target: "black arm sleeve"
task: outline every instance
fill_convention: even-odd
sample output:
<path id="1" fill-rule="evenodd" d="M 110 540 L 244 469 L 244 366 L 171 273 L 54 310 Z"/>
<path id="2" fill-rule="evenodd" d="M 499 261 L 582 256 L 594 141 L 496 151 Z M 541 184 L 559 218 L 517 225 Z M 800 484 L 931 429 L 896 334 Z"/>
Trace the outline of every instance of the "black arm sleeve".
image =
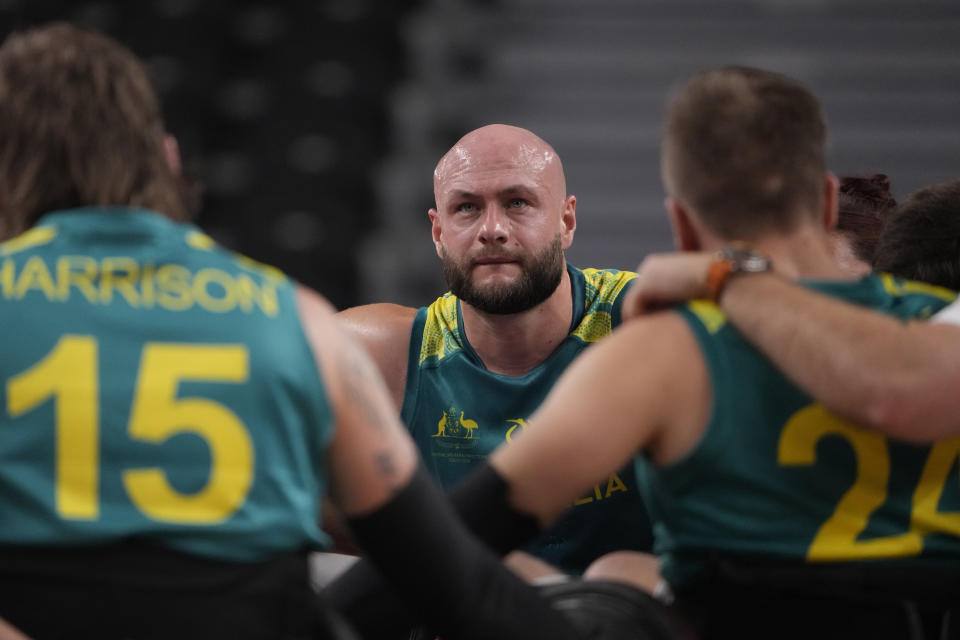
<path id="1" fill-rule="evenodd" d="M 410 483 L 375 513 L 349 520 L 352 532 L 382 576 L 364 559 L 324 591 L 364 637 L 377 638 L 411 628 L 413 622 L 427 622 L 449 640 L 468 640 L 484 638 L 513 638 L 555 640 L 576 638 L 576 634 L 559 612 L 554 611 L 535 591 L 501 565 L 499 559 L 475 539 L 454 514 L 423 468 L 417 471 Z M 507 508 L 510 514 L 495 514 L 505 506 L 494 504 L 500 499 L 505 505 L 506 483 L 486 464 L 482 479 L 470 478 L 476 488 L 458 490 L 457 500 L 481 531 L 500 549 L 537 529 L 532 519 Z M 478 501 L 492 500 L 489 513 Z M 396 588 L 392 593 L 387 589 L 383 578 Z M 514 531 L 510 521 L 523 524 Z M 415 618 L 403 615 L 406 608 Z"/>

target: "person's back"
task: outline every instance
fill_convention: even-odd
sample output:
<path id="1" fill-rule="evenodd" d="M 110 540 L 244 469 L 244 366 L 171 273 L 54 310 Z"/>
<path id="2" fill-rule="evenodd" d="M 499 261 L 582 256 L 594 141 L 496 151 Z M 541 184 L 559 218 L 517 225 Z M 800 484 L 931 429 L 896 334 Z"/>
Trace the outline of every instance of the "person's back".
<path id="1" fill-rule="evenodd" d="M 714 634 L 723 629 L 765 627 L 774 635 L 782 617 L 805 607 L 810 613 L 791 624 L 792 637 L 820 630 L 842 610 L 850 613 L 835 624 L 856 632 L 910 635 L 909 620 L 900 609 L 929 606 L 941 618 L 959 587 L 960 545 L 952 513 L 960 503 L 960 491 L 949 475 L 957 456 L 957 443 L 948 440 L 927 447 L 900 443 L 835 417 L 796 387 L 756 350 L 750 347 L 713 304 L 695 301 L 680 311 L 695 336 L 708 370 L 715 403 L 701 441 L 679 462 L 663 467 L 639 463 L 647 503 L 658 526 L 657 550 L 664 578 L 676 593 L 683 613 Z M 955 298 L 950 291 L 882 275 L 855 281 L 805 281 L 804 285 L 828 295 L 905 319 L 925 319 Z M 890 616 L 879 616 L 876 607 L 890 606 Z M 738 621 L 746 614 L 753 619 L 749 627 Z M 871 632 L 865 623 L 866 618 L 878 627 Z M 867 618 L 854 614 L 861 605 Z"/>
<path id="2" fill-rule="evenodd" d="M 138 582 L 136 576 L 152 558 L 152 545 L 212 560 L 197 567 L 196 598 L 227 597 L 235 569 L 225 570 L 218 584 L 215 562 L 260 563 L 265 576 L 277 570 L 271 560 L 300 555 L 300 576 L 286 568 L 288 583 L 305 587 L 303 553 L 324 543 L 317 508 L 326 489 L 316 467 L 333 427 L 322 384 L 298 318 L 293 286 L 281 273 L 222 250 L 198 230 L 149 211 L 89 208 L 53 213 L 0 249 L 0 307 L 10 339 L 0 343 L 0 373 L 5 447 L 0 455 L 0 494 L 18 498 L 3 501 L 4 523 L 0 544 L 84 547 L 135 539 L 144 551 L 109 567 L 102 576 L 77 576 L 93 590 L 111 580 Z M 300 624 L 291 609 L 306 606 L 307 593 L 299 592 L 300 604 L 251 593 L 232 621 L 252 634 L 246 614 L 270 606 L 274 620 Z M 45 555 L 31 557 L 31 580 L 13 579 L 11 562 L 2 563 L 4 602 L 50 587 L 37 565 Z M 142 584 L 160 603 L 176 592 L 190 592 L 189 584 L 156 585 L 152 580 Z M 91 620 L 100 625 L 117 602 L 104 602 L 104 610 L 90 609 Z M 179 611 L 168 611 L 160 619 L 176 625 Z M 67 554 L 48 558 L 51 565 L 69 561 Z M 23 458 L 35 461 L 25 474 Z M 130 603 L 142 601 L 131 588 Z"/>

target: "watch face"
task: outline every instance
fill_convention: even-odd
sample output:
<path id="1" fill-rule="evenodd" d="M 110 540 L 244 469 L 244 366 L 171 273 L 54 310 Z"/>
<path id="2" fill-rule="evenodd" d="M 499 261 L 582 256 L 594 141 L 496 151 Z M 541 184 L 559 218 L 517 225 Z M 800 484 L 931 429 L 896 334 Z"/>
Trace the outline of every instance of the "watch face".
<path id="1" fill-rule="evenodd" d="M 724 257 L 730 260 L 733 264 L 733 271 L 756 272 L 762 272 L 770 270 L 771 266 L 769 259 L 744 248 L 729 245 L 723 251 Z"/>

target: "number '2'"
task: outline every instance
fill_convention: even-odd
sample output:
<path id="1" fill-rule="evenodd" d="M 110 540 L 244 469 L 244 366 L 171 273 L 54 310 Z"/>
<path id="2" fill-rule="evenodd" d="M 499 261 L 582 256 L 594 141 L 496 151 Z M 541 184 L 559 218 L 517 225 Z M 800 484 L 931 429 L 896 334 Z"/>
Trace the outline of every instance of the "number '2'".
<path id="1" fill-rule="evenodd" d="M 960 536 L 960 513 L 941 513 L 937 508 L 951 469 L 960 452 L 960 436 L 936 443 L 931 449 L 913 494 L 909 529 L 902 534 L 859 540 L 858 536 L 865 530 L 870 515 L 886 501 L 890 469 L 890 456 L 886 438 L 880 434 L 844 422 L 815 403 L 799 411 L 787 422 L 781 434 L 778 449 L 778 463 L 782 466 L 811 465 L 815 462 L 817 441 L 829 435 L 839 435 L 849 442 L 855 454 L 857 465 L 856 481 L 841 498 L 832 515 L 821 525 L 807 551 L 807 559 L 813 561 L 829 561 L 911 556 L 920 554 L 923 548 L 923 539 L 928 533 L 941 532 Z"/>

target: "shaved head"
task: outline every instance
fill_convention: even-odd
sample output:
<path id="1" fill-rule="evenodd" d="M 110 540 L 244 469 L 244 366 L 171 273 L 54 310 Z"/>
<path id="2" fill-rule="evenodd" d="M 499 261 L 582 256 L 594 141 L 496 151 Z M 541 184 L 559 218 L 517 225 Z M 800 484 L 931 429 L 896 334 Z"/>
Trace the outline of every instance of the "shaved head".
<path id="1" fill-rule="evenodd" d="M 434 172 L 435 209 L 430 210 L 435 245 L 443 263 L 444 274 L 453 293 L 475 309 L 492 314 L 512 314 L 530 309 L 550 297 L 562 281 L 565 267 L 564 251 L 572 240 L 575 227 L 575 196 L 568 196 L 561 160 L 552 146 L 527 129 L 494 123 L 472 131 L 461 138 L 440 160 Z"/>
<path id="2" fill-rule="evenodd" d="M 520 178 L 531 180 L 538 186 L 546 188 L 559 205 L 566 196 L 566 185 L 564 171 L 559 157 L 551 145 L 529 130 L 504 124 L 491 124 L 472 131 L 463 136 L 439 161 L 434 172 L 434 190 L 437 203 L 441 200 L 442 194 L 455 187 L 458 180 L 469 174 L 506 169 L 514 173 Z"/>

